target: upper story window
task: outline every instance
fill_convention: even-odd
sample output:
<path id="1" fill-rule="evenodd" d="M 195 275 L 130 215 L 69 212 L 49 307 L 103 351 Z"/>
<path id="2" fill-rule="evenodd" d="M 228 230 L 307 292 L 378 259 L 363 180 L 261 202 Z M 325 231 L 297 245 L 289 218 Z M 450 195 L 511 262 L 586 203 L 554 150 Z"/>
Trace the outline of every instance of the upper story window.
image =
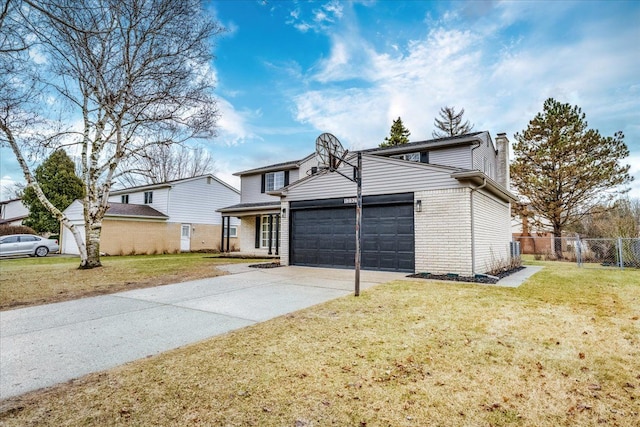
<path id="1" fill-rule="evenodd" d="M 282 171 L 277 172 L 267 173 L 265 176 L 265 191 L 271 191 L 279 189 L 284 187 L 284 172 Z"/>
<path id="2" fill-rule="evenodd" d="M 130 203 L 129 202 L 129 195 L 122 195 L 121 198 L 121 203 L 126 204 Z"/>
<path id="3" fill-rule="evenodd" d="M 412 153 L 409 153 L 398 155 L 391 156 L 391 157 L 408 161 L 419 162 L 421 161 L 421 157 L 420 152 L 416 152 Z"/>
<path id="4" fill-rule="evenodd" d="M 148 192 L 144 192 L 144 204 L 152 204 L 153 202 L 153 192 L 151 191 L 146 191 Z"/>
<path id="5" fill-rule="evenodd" d="M 263 193 L 277 190 L 288 185 L 289 183 L 289 171 L 279 171 L 277 172 L 272 172 L 266 173 L 262 175 L 262 179 L 261 192 Z"/>

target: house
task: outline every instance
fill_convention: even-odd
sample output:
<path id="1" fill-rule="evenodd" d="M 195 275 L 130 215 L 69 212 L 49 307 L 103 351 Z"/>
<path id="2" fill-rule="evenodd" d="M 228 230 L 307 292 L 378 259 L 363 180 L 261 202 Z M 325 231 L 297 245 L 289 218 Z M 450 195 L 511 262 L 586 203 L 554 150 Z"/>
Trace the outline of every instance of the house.
<path id="1" fill-rule="evenodd" d="M 109 197 L 109 207 L 103 221 L 101 236 L 101 252 L 112 255 L 155 253 L 168 253 L 207 250 L 221 250 L 220 244 L 223 233 L 222 216 L 215 210 L 231 203 L 237 203 L 240 199 L 239 191 L 212 175 L 206 175 L 156 184 L 147 185 L 112 191 Z M 225 225 L 225 237 L 230 249 L 237 248 L 240 234 L 240 220 L 229 219 Z M 83 208 L 80 201 L 76 201 L 64 211 L 70 220 L 82 228 L 81 232 L 84 236 Z M 64 226 L 61 235 L 61 253 L 79 254 L 76 243 L 70 231 Z"/>
<path id="2" fill-rule="evenodd" d="M 489 272 L 510 260 L 510 203 L 517 201 L 509 189 L 508 148 L 509 142 L 505 134 L 498 134 L 495 143 L 488 132 L 477 132 L 461 136 L 416 142 L 394 147 L 362 150 L 362 269 L 443 274 L 452 273 L 466 276 Z M 349 268 L 354 266 L 356 184 L 346 178 L 353 175 L 352 167 L 343 162 L 337 172 L 319 167 L 315 154 L 298 161 L 277 164 L 238 173 L 242 184 L 242 199 L 240 204 L 220 209 L 223 215 L 239 217 L 244 231 L 241 243 L 242 252 L 279 254 L 283 265 Z M 351 152 L 347 162 L 354 164 L 356 154 Z"/>
<path id="3" fill-rule="evenodd" d="M 29 212 L 28 208 L 23 204 L 21 198 L 16 198 L 14 199 L 8 200 L 0 202 L 0 225 L 22 225 L 22 221 L 28 216 Z"/>

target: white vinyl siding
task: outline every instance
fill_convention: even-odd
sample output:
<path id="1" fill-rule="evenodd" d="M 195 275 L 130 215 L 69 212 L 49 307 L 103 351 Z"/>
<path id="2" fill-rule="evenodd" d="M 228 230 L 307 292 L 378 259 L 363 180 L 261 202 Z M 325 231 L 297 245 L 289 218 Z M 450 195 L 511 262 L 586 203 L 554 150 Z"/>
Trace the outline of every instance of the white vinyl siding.
<path id="1" fill-rule="evenodd" d="M 206 176 L 199 179 L 178 183 L 170 191 L 169 221 L 174 222 L 197 224 L 222 225 L 222 215 L 215 210 L 240 203 L 240 197 L 238 193 L 224 185 L 214 179 L 208 180 Z M 235 226 L 239 225 L 239 221 L 236 217 L 231 217 L 230 225 Z"/>
<path id="2" fill-rule="evenodd" d="M 2 209 L 2 214 L 0 218 L 4 220 L 10 219 L 26 215 L 28 215 L 29 211 L 27 207 L 24 205 L 20 199 L 5 202 L 1 205 Z"/>
<path id="3" fill-rule="evenodd" d="M 473 150 L 473 164 L 471 168 L 481 171 L 494 180 L 496 179 L 497 161 L 497 155 L 493 144 L 489 139 L 485 139 L 482 144 Z"/>
<path id="4" fill-rule="evenodd" d="M 153 201 L 149 206 L 169 216 L 168 222 L 199 224 L 218 225 L 222 224 L 221 214 L 215 210 L 240 203 L 240 195 L 234 190 L 214 179 L 204 176 L 174 183 L 172 187 L 167 186 L 128 193 L 130 204 L 144 204 L 144 192 L 153 191 Z M 121 194 L 109 196 L 109 202 L 121 202 Z M 231 225 L 239 225 L 239 219 L 231 217 Z"/>
<path id="5" fill-rule="evenodd" d="M 363 157 L 363 167 L 362 190 L 363 195 L 390 194 L 409 192 L 432 189 L 453 188 L 460 188 L 461 184 L 455 179 L 450 176 L 453 170 L 425 164 L 369 155 Z M 287 201 L 306 200 L 340 197 L 354 197 L 357 191 L 356 184 L 336 173 L 328 173 L 312 178 L 299 187 L 292 187 L 287 194 Z M 346 176 L 352 176 L 352 167 L 343 168 L 340 169 Z M 355 164 L 355 158 L 349 161 Z"/>
<path id="6" fill-rule="evenodd" d="M 261 193 L 261 186 L 262 174 L 257 174 L 253 175 L 241 176 L 241 198 L 243 203 L 277 202 L 279 198 L 265 193 Z"/>
<path id="7" fill-rule="evenodd" d="M 145 204 L 167 215 L 169 214 L 169 187 L 162 187 L 160 188 L 155 188 L 152 190 L 148 190 L 134 191 L 129 193 L 112 195 L 109 196 L 109 201 L 112 202 L 122 203 L 122 197 L 126 195 L 128 198 L 128 204 Z M 153 194 L 152 199 L 152 203 L 146 203 L 145 194 L 151 191 Z"/>
<path id="8" fill-rule="evenodd" d="M 471 158 L 471 147 L 467 145 L 462 145 L 464 146 L 449 147 L 437 150 L 429 150 L 429 164 L 448 166 L 466 169 L 472 169 Z"/>

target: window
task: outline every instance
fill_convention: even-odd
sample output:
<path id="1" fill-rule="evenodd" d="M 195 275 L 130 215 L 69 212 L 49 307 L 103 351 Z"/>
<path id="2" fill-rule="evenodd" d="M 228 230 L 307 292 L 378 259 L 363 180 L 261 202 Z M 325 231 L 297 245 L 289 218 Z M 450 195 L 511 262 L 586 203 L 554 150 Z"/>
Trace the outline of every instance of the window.
<path id="1" fill-rule="evenodd" d="M 39 241 L 40 239 L 34 236 L 24 235 L 22 236 L 20 236 L 20 242 L 32 242 Z"/>
<path id="2" fill-rule="evenodd" d="M 237 236 L 237 226 L 230 226 L 229 229 L 229 237 L 232 238 L 236 238 Z M 225 227 L 223 231 L 225 239 L 227 236 L 227 228 Z M 267 226 L 268 228 L 268 225 Z"/>
<path id="3" fill-rule="evenodd" d="M 265 191 L 272 191 L 277 190 L 285 186 L 285 182 L 284 171 L 280 171 L 278 172 L 274 172 L 265 174 Z"/>
<path id="4" fill-rule="evenodd" d="M 410 153 L 392 156 L 390 157 L 394 158 L 409 161 L 416 162 L 420 162 L 420 153 L 418 152 L 413 152 L 415 153 Z"/>
<path id="5" fill-rule="evenodd" d="M 144 204 L 152 204 L 153 202 L 153 192 L 151 191 L 147 191 L 149 192 L 144 192 Z"/>
<path id="6" fill-rule="evenodd" d="M 3 238 L 0 242 L 1 243 L 5 244 L 6 243 L 17 243 L 19 240 L 18 236 L 8 236 L 10 237 Z"/>
<path id="7" fill-rule="evenodd" d="M 269 248 L 269 215 L 262 215 L 261 232 L 261 248 Z M 271 246 L 275 248 L 275 243 L 277 236 L 276 229 L 278 218 L 279 217 L 273 216 L 272 225 L 271 242 Z"/>
<path id="8" fill-rule="evenodd" d="M 126 204 L 130 203 L 129 202 L 129 195 L 122 195 L 121 198 L 121 203 Z"/>

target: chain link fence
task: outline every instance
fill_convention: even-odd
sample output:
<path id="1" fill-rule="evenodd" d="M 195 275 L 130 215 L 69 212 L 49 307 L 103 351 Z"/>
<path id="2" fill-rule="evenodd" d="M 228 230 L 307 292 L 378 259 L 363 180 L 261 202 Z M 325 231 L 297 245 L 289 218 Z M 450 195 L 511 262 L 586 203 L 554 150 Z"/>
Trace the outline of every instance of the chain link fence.
<path id="1" fill-rule="evenodd" d="M 521 255 L 533 255 L 536 260 L 552 260 L 576 262 L 579 266 L 595 268 L 640 268 L 640 238 L 590 238 L 568 237 L 557 238 L 552 236 L 533 237 L 529 236 L 514 237 L 514 242 L 519 242 Z"/>

